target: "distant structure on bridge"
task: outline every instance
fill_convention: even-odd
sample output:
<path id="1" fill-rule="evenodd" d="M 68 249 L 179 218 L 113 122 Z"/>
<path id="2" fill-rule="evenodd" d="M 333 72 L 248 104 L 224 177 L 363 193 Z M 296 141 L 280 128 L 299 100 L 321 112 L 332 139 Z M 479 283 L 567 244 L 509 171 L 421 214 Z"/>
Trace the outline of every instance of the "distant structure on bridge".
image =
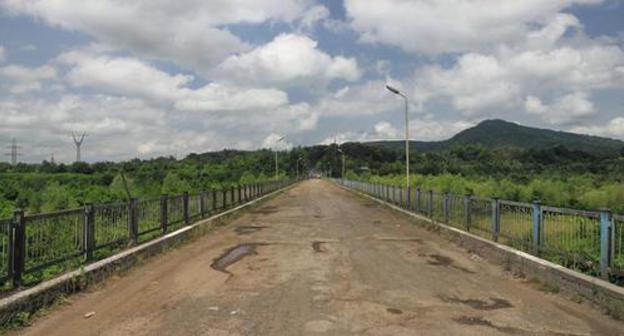
<path id="1" fill-rule="evenodd" d="M 8 153 L 4 154 L 11 157 L 11 165 L 15 166 L 18 162 L 18 157 L 22 155 L 23 154 L 19 153 L 19 149 L 23 147 L 19 146 L 18 146 L 15 138 L 12 138 L 12 144 L 6 147 L 10 149 L 10 153 Z"/>
<path id="2" fill-rule="evenodd" d="M 81 162 L 81 144 L 82 146 L 84 140 L 87 135 L 85 132 L 81 133 L 83 134 L 79 136 L 78 137 L 76 133 L 72 132 L 72 137 L 76 147 L 76 161 L 74 162 Z"/>

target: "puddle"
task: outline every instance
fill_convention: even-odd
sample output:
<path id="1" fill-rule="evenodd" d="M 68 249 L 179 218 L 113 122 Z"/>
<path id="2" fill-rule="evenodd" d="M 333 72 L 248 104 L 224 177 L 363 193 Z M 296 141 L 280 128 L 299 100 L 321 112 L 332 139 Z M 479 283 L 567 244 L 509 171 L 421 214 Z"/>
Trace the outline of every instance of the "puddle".
<path id="1" fill-rule="evenodd" d="M 500 332 L 508 334 L 518 334 L 523 333 L 523 330 L 518 328 L 498 326 L 493 324 L 492 322 L 481 317 L 462 316 L 458 318 L 454 318 L 454 321 L 460 324 L 470 326 L 480 326 L 489 328 L 494 329 Z"/>
<path id="2" fill-rule="evenodd" d="M 266 215 L 275 213 L 279 211 L 279 208 L 276 206 L 265 206 L 263 207 L 251 210 L 250 209 L 250 213 L 255 214 L 261 214 Z"/>
<path id="3" fill-rule="evenodd" d="M 321 244 L 327 243 L 323 241 L 314 241 L 313 240 L 312 245 L 314 252 L 320 253 L 325 252 L 322 248 Z"/>
<path id="4" fill-rule="evenodd" d="M 395 308 L 387 308 L 386 311 L 392 314 L 402 314 L 403 312 L 402 310 Z"/>
<path id="5" fill-rule="evenodd" d="M 266 228 L 270 228 L 267 226 L 256 226 L 250 225 L 248 226 L 239 226 L 234 229 L 235 232 L 239 235 L 247 235 L 252 234 Z"/>
<path id="6" fill-rule="evenodd" d="M 269 245 L 265 243 L 246 243 L 244 244 L 240 244 L 236 246 L 225 251 L 222 255 L 217 258 L 213 260 L 213 262 L 210 266 L 214 269 L 221 272 L 232 275 L 227 269 L 231 265 L 239 261 L 245 257 L 249 255 L 253 255 L 257 254 L 256 249 L 259 246 Z"/>
<path id="7" fill-rule="evenodd" d="M 458 304 L 463 304 L 468 306 L 474 309 L 481 310 L 495 310 L 499 309 L 512 308 L 513 306 L 510 302 L 504 299 L 490 297 L 489 300 L 486 301 L 478 299 L 461 299 L 454 297 L 439 296 L 444 302 Z"/>
<path id="8" fill-rule="evenodd" d="M 428 255 L 428 257 L 433 260 L 429 260 L 426 262 L 430 265 L 446 267 L 451 267 L 459 270 L 466 273 L 472 274 L 477 273 L 473 271 L 458 265 L 455 265 L 453 259 L 449 257 L 436 254 L 431 254 L 433 255 Z"/>

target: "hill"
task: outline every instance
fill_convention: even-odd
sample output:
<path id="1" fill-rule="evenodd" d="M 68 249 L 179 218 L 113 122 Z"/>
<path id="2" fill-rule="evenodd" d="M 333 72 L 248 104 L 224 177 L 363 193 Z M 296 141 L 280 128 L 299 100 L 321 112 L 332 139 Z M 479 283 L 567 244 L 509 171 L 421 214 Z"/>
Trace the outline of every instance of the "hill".
<path id="1" fill-rule="evenodd" d="M 411 150 L 421 152 L 430 152 L 448 149 L 457 145 L 480 144 L 488 148 L 494 148 L 509 147 L 526 150 L 531 149 L 544 149 L 562 146 L 570 150 L 581 151 L 603 156 L 617 156 L 624 147 L 624 141 L 600 137 L 546 129 L 535 128 L 521 125 L 511 122 L 495 119 L 497 120 L 486 120 L 473 127 L 460 132 L 448 140 L 431 142 L 415 141 L 410 142 Z M 402 150 L 404 142 L 400 141 L 375 141 L 366 144 L 386 149 Z"/>

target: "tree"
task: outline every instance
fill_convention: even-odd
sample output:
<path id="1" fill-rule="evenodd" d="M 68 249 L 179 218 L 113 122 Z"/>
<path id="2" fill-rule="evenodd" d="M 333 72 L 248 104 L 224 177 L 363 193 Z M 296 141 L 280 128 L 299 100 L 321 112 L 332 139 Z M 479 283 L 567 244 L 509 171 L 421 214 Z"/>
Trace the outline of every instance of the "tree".
<path id="1" fill-rule="evenodd" d="M 181 179 L 178 174 L 173 172 L 168 172 L 163 182 L 161 189 L 161 193 L 171 195 L 180 194 L 184 192 L 189 192 L 191 188 L 190 187 L 189 183 Z"/>

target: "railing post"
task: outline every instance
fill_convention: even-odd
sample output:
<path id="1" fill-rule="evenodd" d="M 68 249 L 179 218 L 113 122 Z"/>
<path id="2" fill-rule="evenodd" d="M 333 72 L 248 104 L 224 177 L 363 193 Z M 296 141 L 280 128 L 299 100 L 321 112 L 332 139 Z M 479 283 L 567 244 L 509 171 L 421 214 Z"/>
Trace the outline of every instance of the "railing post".
<path id="1" fill-rule="evenodd" d="M 189 215 L 189 196 L 188 192 L 184 192 L 183 195 L 183 213 L 184 223 L 185 225 L 189 225 L 190 224 Z"/>
<path id="2" fill-rule="evenodd" d="M 543 215 L 540 201 L 534 200 L 532 204 L 532 250 L 534 255 L 539 255 L 543 237 L 542 235 L 543 229 L 542 220 L 543 222 Z"/>
<path id="3" fill-rule="evenodd" d="M 242 189 L 240 183 L 237 187 L 237 204 L 240 204 L 242 201 Z"/>
<path id="4" fill-rule="evenodd" d="M 128 224 L 129 240 L 131 244 L 136 244 L 138 241 L 138 218 L 137 203 L 139 201 L 135 198 L 131 198 L 128 204 Z"/>
<path id="5" fill-rule="evenodd" d="M 95 245 L 95 209 L 93 204 L 87 203 L 84 208 L 84 256 L 87 261 L 93 260 L 93 253 Z"/>
<path id="6" fill-rule="evenodd" d="M 210 213 L 212 214 L 216 213 L 217 205 L 217 194 L 216 189 L 212 188 L 211 191 L 211 200 L 212 204 Z"/>
<path id="7" fill-rule="evenodd" d="M 163 194 L 160 198 L 160 224 L 163 235 L 167 232 L 168 228 L 168 196 L 167 194 Z"/>
<path id="8" fill-rule="evenodd" d="M 13 256 L 11 265 L 10 265 L 13 271 L 13 287 L 18 287 L 22 285 L 22 276 L 24 271 L 25 265 L 26 243 L 25 220 L 24 212 L 21 210 L 14 211 L 13 224 L 13 232 L 14 236 L 12 256 Z"/>
<path id="9" fill-rule="evenodd" d="M 200 193 L 200 214 L 201 218 L 204 218 L 205 216 L 205 204 L 204 206 L 205 198 L 205 193 L 206 192 L 202 191 Z"/>
<path id="10" fill-rule="evenodd" d="M 421 189 L 422 188 L 418 187 L 416 189 L 416 208 L 416 212 L 421 212 Z"/>
<path id="11" fill-rule="evenodd" d="M 466 231 L 470 231 L 471 221 L 471 206 L 472 196 L 470 195 L 465 195 L 464 198 L 464 223 L 466 230 Z"/>
<path id="12" fill-rule="evenodd" d="M 492 240 L 497 243 L 500 230 L 500 206 L 499 199 L 495 197 L 492 201 L 492 224 L 491 228 L 492 234 Z"/>
<path id="13" fill-rule="evenodd" d="M 386 185 L 386 202 L 390 202 L 390 186 L 388 185 Z"/>
<path id="14" fill-rule="evenodd" d="M 231 201 L 230 205 L 233 207 L 235 203 L 235 194 L 234 190 L 235 190 L 234 186 L 231 186 L 230 189 L 230 201 Z"/>
<path id="15" fill-rule="evenodd" d="M 398 203 L 399 207 L 402 207 L 403 205 L 403 190 L 402 186 L 399 186 L 399 196 Z"/>
<path id="16" fill-rule="evenodd" d="M 227 207 L 227 194 L 225 186 L 224 188 L 223 186 L 221 190 L 222 196 L 222 209 L 228 208 Z"/>
<path id="17" fill-rule="evenodd" d="M 600 274 L 603 279 L 608 279 L 609 275 L 609 271 L 612 263 L 611 256 L 611 250 L 614 248 L 611 245 L 611 239 L 613 224 L 613 219 L 612 215 L 610 211 L 606 209 L 602 209 L 600 212 Z"/>
<path id="18" fill-rule="evenodd" d="M 412 210 L 411 197 L 411 188 L 408 184 L 408 186 L 406 186 L 406 204 L 405 208 L 409 210 Z"/>
<path id="19" fill-rule="evenodd" d="M 449 200 L 450 198 L 448 193 L 444 193 L 443 196 L 442 203 L 443 201 L 443 207 L 444 215 L 443 213 L 444 223 L 447 224 L 449 223 Z"/>
<path id="20" fill-rule="evenodd" d="M 433 190 L 429 190 L 428 193 L 428 205 L 427 214 L 432 220 L 433 218 Z"/>

